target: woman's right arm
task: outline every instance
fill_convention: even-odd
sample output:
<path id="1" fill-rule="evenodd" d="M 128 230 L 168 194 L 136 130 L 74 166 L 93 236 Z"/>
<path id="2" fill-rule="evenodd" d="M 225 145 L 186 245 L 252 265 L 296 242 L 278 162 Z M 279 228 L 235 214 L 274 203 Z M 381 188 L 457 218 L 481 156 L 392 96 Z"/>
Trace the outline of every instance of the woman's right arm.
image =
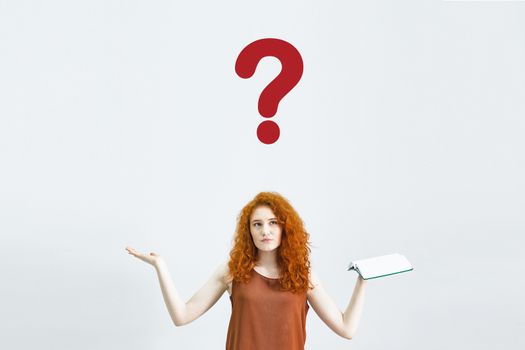
<path id="1" fill-rule="evenodd" d="M 130 254 L 131 254 L 155 267 L 165 303 L 171 318 L 175 326 L 180 326 L 185 325 L 193 321 L 202 315 L 214 305 L 228 288 L 228 268 L 226 263 L 219 266 L 208 281 L 186 302 L 182 300 L 174 285 L 166 264 L 162 257 L 152 252 L 149 256 L 138 253 L 131 248 L 126 248 Z"/>

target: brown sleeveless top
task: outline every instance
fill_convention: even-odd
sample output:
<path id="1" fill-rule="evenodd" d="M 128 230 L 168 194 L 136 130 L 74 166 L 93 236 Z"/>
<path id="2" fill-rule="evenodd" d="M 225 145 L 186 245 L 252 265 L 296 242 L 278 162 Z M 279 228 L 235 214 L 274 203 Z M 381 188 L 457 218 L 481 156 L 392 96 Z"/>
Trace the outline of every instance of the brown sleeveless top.
<path id="1" fill-rule="evenodd" d="M 230 298 L 232 306 L 232 312 L 227 335 L 226 350 L 304 350 L 306 335 L 305 325 L 307 312 L 309 308 L 306 297 L 306 292 L 300 293 L 294 293 L 280 290 L 279 280 L 266 277 L 252 270 L 248 283 L 232 282 L 232 294 Z"/>

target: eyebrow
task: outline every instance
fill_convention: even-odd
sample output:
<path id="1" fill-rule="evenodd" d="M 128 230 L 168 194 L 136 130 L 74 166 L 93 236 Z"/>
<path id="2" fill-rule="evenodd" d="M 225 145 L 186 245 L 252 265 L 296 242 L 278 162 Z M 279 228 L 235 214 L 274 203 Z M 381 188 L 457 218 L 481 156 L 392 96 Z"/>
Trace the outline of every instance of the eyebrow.
<path id="1" fill-rule="evenodd" d="M 262 221 L 264 220 L 259 219 L 255 219 L 251 221 L 253 222 L 251 223 Z M 273 218 L 268 219 L 269 221 L 273 220 L 277 221 L 277 220 L 275 217 Z"/>

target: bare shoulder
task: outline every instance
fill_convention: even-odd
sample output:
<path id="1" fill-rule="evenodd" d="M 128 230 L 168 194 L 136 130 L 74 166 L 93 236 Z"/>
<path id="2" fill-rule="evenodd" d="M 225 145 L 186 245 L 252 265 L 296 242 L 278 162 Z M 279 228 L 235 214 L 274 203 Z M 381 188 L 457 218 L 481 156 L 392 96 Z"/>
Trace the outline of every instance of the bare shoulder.
<path id="1" fill-rule="evenodd" d="M 215 273 L 216 278 L 220 280 L 225 284 L 230 284 L 232 279 L 228 265 L 228 261 L 224 261 L 226 262 L 221 263 L 216 270 Z"/>
<path id="2" fill-rule="evenodd" d="M 316 270 L 312 268 L 310 270 L 310 277 L 309 275 L 310 282 L 314 288 L 318 285 L 320 284 L 320 279 L 318 275 Z"/>
<path id="3" fill-rule="evenodd" d="M 228 260 L 220 264 L 216 272 L 218 277 L 225 286 L 227 291 L 230 296 L 232 295 L 232 284 L 233 278 L 230 272 L 228 264 Z"/>
<path id="4" fill-rule="evenodd" d="M 314 293 L 320 289 L 321 283 L 318 275 L 315 269 L 311 268 L 310 271 L 309 277 L 310 287 L 307 292 L 307 296 L 310 300 Z"/>

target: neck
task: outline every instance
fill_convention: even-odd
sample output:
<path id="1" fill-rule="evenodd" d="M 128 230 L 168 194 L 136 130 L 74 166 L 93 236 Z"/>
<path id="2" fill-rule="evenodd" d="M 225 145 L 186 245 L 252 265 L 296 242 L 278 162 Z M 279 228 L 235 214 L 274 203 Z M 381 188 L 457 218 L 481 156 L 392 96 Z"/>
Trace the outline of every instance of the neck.
<path id="1" fill-rule="evenodd" d="M 270 251 L 263 251 L 259 250 L 258 253 L 256 265 L 261 266 L 263 266 L 269 268 L 274 268 L 278 266 L 277 255 L 277 248 L 276 250 Z"/>

